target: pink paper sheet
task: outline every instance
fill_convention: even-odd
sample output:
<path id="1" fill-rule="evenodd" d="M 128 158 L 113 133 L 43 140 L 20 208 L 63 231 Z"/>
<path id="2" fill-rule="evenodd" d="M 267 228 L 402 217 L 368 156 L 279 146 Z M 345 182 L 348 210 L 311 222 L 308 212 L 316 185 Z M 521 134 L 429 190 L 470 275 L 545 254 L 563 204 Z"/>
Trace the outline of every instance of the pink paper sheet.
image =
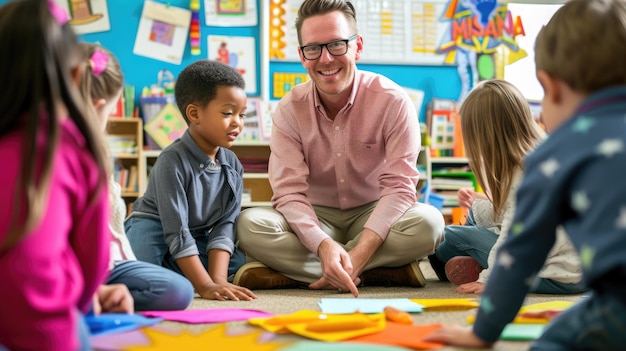
<path id="1" fill-rule="evenodd" d="M 162 318 L 169 321 L 173 321 L 191 324 L 216 323 L 235 321 L 244 321 L 252 318 L 269 317 L 273 315 L 273 314 L 267 312 L 256 310 L 232 308 L 220 308 L 216 309 L 202 309 L 175 311 L 145 311 L 140 313 L 143 315 L 149 317 L 155 317 Z"/>

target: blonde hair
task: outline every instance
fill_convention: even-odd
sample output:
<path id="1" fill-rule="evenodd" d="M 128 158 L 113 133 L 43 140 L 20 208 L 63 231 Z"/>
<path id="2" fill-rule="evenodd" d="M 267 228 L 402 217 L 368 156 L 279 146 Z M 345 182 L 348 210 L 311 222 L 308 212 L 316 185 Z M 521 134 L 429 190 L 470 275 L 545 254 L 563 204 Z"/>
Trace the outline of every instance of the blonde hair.
<path id="1" fill-rule="evenodd" d="M 545 133 L 533 119 L 528 103 L 517 88 L 507 81 L 496 79 L 481 82 L 469 93 L 460 107 L 461 127 L 464 145 L 470 166 L 476 177 L 478 184 L 484 189 L 487 196 L 493 204 L 494 212 L 494 220 L 499 217 L 509 194 L 514 173 L 517 168 L 523 169 L 523 161 L 525 156 L 545 137 Z"/>
<path id="2" fill-rule="evenodd" d="M 561 80 L 577 92 L 588 94 L 607 87 L 626 84 L 626 0 L 570 0 L 560 8 L 538 34 L 535 44 L 535 57 L 536 69 L 544 71 L 551 76 Z"/>
<path id="3" fill-rule="evenodd" d="M 82 54 L 83 61 L 85 66 L 81 80 L 80 88 L 82 96 L 92 109 L 94 104 L 95 100 L 104 99 L 108 101 L 117 97 L 123 86 L 124 78 L 120 65 L 116 57 L 107 49 L 97 44 L 83 42 L 79 44 Z M 103 53 L 109 58 L 103 70 L 96 75 L 93 70 L 93 66 L 90 63 L 90 59 L 97 50 Z"/>

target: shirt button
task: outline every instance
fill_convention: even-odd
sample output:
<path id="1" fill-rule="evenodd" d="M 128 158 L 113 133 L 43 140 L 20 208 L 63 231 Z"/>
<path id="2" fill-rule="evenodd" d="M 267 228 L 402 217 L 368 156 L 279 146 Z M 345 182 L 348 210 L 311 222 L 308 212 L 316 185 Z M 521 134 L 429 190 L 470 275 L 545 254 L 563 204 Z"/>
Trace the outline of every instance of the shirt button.
<path id="1" fill-rule="evenodd" d="M 340 130 L 340 127 L 339 126 L 335 126 L 335 130 L 338 131 Z"/>
<path id="2" fill-rule="evenodd" d="M 340 179 L 340 182 L 343 183 L 346 181 L 344 179 Z"/>
<path id="3" fill-rule="evenodd" d="M 342 157 L 342 153 L 337 153 L 336 156 L 338 157 Z"/>
<path id="4" fill-rule="evenodd" d="M 199 166 L 200 168 L 204 168 L 204 164 L 200 164 Z"/>

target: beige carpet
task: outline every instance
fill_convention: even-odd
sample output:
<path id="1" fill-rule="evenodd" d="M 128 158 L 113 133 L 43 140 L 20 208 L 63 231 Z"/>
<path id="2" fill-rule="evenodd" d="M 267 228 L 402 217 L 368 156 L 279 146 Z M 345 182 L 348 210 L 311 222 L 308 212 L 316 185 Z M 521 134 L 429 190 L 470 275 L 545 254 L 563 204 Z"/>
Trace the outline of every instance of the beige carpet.
<path id="1" fill-rule="evenodd" d="M 220 308 L 241 308 L 261 310 L 277 314 L 286 314 L 304 309 L 319 310 L 317 303 L 321 298 L 353 298 L 348 294 L 339 294 L 334 291 L 321 291 L 302 289 L 286 289 L 284 290 L 259 290 L 255 292 L 259 298 L 249 302 L 225 302 L 206 300 L 198 298 L 194 299 L 190 309 Z M 438 281 L 428 262 L 423 260 L 420 265 L 427 280 L 427 285 L 423 288 L 401 288 L 365 287 L 360 289 L 360 297 L 367 298 L 466 298 L 472 296 L 468 295 L 455 294 L 452 283 Z M 413 314 L 414 322 L 418 324 L 441 323 L 445 325 L 466 324 L 467 317 L 474 314 L 474 310 L 467 311 L 441 312 L 425 312 L 417 314 Z M 581 295 L 545 295 L 533 294 L 528 296 L 526 304 L 542 302 L 552 300 L 562 300 L 575 301 L 579 299 Z M 527 350 L 529 342 L 521 342 L 499 341 L 495 346 L 494 350 Z M 192 326 L 178 323 L 166 322 L 163 326 L 177 328 L 182 328 L 195 331 L 207 329 L 211 325 L 196 325 Z M 238 331 L 253 330 L 246 322 L 229 323 L 229 329 Z M 279 336 L 276 340 L 305 340 L 295 337 Z M 463 350 L 460 348 L 446 347 L 439 350 Z"/>

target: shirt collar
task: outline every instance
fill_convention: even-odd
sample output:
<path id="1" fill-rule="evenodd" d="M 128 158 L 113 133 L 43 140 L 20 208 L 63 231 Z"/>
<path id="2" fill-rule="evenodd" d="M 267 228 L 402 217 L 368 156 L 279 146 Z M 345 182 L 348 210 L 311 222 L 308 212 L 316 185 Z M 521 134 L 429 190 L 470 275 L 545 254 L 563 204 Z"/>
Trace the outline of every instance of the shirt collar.
<path id="1" fill-rule="evenodd" d="M 190 135 L 188 128 L 180 139 L 182 144 L 187 149 L 194 160 L 197 161 L 194 166 L 204 169 L 208 167 L 212 160 L 197 144 Z M 221 146 L 216 154 L 216 158 L 222 166 L 229 165 L 228 161 L 225 157 Z"/>

